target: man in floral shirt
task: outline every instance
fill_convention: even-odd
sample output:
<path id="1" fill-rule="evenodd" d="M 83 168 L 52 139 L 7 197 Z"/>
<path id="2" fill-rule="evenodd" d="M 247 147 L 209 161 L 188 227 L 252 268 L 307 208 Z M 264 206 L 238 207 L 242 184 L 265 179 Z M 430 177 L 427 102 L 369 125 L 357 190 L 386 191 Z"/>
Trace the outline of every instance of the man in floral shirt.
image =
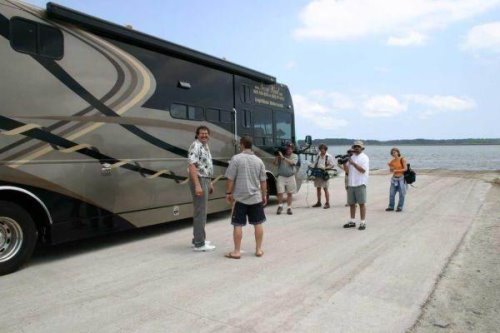
<path id="1" fill-rule="evenodd" d="M 205 228 L 207 216 L 208 195 L 213 192 L 213 186 L 210 179 L 213 175 L 213 166 L 212 159 L 208 144 L 210 132 L 206 126 L 199 126 L 196 130 L 196 139 L 191 145 L 188 152 L 189 171 L 190 187 L 193 199 L 193 238 L 192 243 L 194 247 L 194 251 L 201 252 L 214 250 L 216 247 L 206 240 Z"/>

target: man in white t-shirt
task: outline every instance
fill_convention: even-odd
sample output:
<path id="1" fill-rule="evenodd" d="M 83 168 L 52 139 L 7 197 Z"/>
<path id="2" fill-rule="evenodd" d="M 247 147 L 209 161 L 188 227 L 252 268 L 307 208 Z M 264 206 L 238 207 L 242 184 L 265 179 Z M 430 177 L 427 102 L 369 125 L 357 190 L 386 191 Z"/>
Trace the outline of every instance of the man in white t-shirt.
<path id="1" fill-rule="evenodd" d="M 355 141 L 352 147 L 353 154 L 349 160 L 344 165 L 344 169 L 348 174 L 348 186 L 347 191 L 348 199 L 348 203 L 350 207 L 350 216 L 351 220 L 342 227 L 347 228 L 351 228 L 356 226 L 355 220 L 356 208 L 356 204 L 358 204 L 360 208 L 360 221 L 359 230 L 365 230 L 366 226 L 366 200 L 367 196 L 366 191 L 366 187 L 368 183 L 369 171 L 369 158 L 364 152 L 364 145 L 362 141 Z"/>

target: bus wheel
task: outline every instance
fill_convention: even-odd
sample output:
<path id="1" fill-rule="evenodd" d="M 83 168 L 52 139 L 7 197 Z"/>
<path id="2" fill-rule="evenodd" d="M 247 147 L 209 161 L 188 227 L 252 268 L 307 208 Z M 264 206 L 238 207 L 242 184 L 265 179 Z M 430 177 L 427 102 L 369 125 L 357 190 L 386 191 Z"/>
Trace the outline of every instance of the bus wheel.
<path id="1" fill-rule="evenodd" d="M 34 223 L 27 211 L 18 205 L 7 201 L 0 201 L 0 275 L 8 274 L 15 271 L 25 262 L 29 259 L 36 245 L 38 233 Z"/>

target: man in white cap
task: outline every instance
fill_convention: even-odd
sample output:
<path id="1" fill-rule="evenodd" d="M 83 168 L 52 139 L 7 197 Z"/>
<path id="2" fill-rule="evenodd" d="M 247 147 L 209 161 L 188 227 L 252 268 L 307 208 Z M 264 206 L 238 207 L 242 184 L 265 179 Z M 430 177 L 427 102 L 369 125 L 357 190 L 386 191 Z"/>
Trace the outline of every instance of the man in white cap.
<path id="1" fill-rule="evenodd" d="M 344 169 L 348 175 L 348 187 L 347 189 L 348 203 L 350 207 L 350 221 L 343 226 L 345 228 L 351 228 L 356 227 L 355 217 L 356 213 L 356 204 L 358 204 L 360 208 L 360 221 L 359 230 L 366 230 L 366 200 L 367 196 L 366 191 L 366 187 L 368 182 L 369 172 L 369 158 L 364 152 L 364 145 L 362 141 L 355 141 L 352 147 L 353 154 L 348 161 L 344 165 Z"/>

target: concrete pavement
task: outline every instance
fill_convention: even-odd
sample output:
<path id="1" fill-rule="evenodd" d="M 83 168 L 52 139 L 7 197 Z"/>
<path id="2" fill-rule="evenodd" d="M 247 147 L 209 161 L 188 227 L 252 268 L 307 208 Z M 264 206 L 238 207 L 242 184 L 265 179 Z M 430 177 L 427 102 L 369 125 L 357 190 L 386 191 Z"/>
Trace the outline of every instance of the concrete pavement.
<path id="1" fill-rule="evenodd" d="M 276 204 L 265 209 L 269 220 L 265 225 L 264 255 L 261 259 L 254 256 L 253 228 L 247 226 L 244 231 L 242 260 L 225 259 L 222 254 L 232 249 L 232 228 L 227 214 L 210 219 L 207 229 L 208 238 L 218 247 L 215 252 L 194 254 L 189 247 L 192 231 L 189 222 L 174 228 L 157 228 L 134 235 L 114 236 L 97 240 L 58 247 L 48 253 L 36 256 L 25 268 L 13 274 L 0 277 L 0 297 L 3 306 L 0 312 L 0 332 L 274 332 L 281 331 L 304 332 L 403 332 L 414 324 L 445 266 L 475 219 L 485 209 L 500 209 L 495 207 L 483 207 L 482 203 L 492 185 L 478 178 L 431 174 L 419 176 L 416 187 L 409 190 L 404 213 L 385 212 L 389 187 L 389 175 L 371 175 L 368 190 L 367 230 L 342 229 L 348 217 L 342 176 L 334 179 L 331 187 L 333 208 L 327 210 L 307 207 L 315 203 L 315 190 L 310 183 L 304 185 L 294 202 L 294 216 L 275 215 Z"/>

